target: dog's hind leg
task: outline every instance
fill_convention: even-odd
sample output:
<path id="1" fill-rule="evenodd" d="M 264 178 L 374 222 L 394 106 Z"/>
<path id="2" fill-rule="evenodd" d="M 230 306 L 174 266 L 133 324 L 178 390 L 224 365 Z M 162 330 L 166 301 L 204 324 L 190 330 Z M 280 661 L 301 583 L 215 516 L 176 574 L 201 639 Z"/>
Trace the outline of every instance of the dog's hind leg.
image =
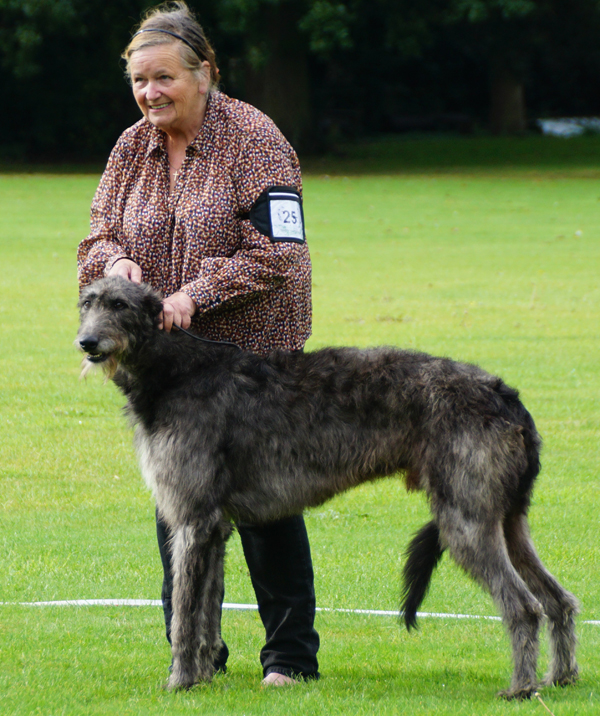
<path id="1" fill-rule="evenodd" d="M 172 646 L 173 668 L 167 685 L 168 689 L 191 688 L 199 679 L 210 681 L 213 671 L 212 661 L 221 643 L 219 632 L 219 603 L 216 598 L 221 599 L 223 586 L 223 559 L 225 543 L 220 515 L 212 515 L 208 521 L 176 527 L 173 531 L 172 557 L 174 581 L 173 599 Z"/>
<path id="2" fill-rule="evenodd" d="M 551 654 L 551 661 L 549 669 L 543 681 L 545 685 L 567 685 L 575 682 L 578 676 L 578 668 L 575 655 L 577 641 L 575 634 L 575 617 L 578 612 L 578 604 L 574 596 L 562 587 L 558 581 L 548 572 L 538 556 L 530 536 L 527 520 L 524 514 L 508 517 L 504 526 L 505 536 L 511 561 L 531 591 L 540 601 L 548 618 L 548 626 Z"/>
<path id="3" fill-rule="evenodd" d="M 455 561 L 489 591 L 500 612 L 511 639 L 514 667 L 510 688 L 498 695 L 509 699 L 530 697 L 537 685 L 536 669 L 538 652 L 538 634 L 543 615 L 543 608 L 514 568 L 509 558 L 501 522 L 493 520 L 476 520 L 473 515 L 454 507 L 438 505 L 435 510 L 437 523 L 440 530 L 442 544 L 446 545 Z"/>

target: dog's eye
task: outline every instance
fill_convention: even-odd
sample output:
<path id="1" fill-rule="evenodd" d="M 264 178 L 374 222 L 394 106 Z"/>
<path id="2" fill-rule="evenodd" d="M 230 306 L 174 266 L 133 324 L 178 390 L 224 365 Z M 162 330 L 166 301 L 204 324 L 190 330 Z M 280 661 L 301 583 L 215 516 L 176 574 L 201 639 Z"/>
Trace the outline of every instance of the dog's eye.
<path id="1" fill-rule="evenodd" d="M 81 306 L 82 310 L 87 310 L 91 306 L 91 302 L 90 300 L 86 300 L 82 302 Z"/>
<path id="2" fill-rule="evenodd" d="M 115 310 L 123 310 L 128 308 L 128 306 L 124 301 L 118 300 L 114 302 L 113 306 Z"/>

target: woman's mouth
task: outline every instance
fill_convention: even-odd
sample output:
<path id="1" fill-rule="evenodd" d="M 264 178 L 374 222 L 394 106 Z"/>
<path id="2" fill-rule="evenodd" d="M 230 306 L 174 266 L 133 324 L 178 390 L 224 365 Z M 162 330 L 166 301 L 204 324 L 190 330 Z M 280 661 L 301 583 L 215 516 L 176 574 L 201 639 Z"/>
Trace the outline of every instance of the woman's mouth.
<path id="1" fill-rule="evenodd" d="M 166 103 L 155 105 L 151 105 L 149 106 L 149 110 L 154 111 L 159 111 L 164 109 L 169 106 L 172 103 L 168 102 Z"/>

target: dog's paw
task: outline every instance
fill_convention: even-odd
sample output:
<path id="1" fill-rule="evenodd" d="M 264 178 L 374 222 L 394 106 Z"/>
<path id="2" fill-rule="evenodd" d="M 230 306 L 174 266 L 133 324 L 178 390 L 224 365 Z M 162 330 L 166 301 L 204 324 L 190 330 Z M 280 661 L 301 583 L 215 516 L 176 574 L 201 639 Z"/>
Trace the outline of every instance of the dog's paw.
<path id="1" fill-rule="evenodd" d="M 211 683 L 215 672 L 214 668 L 212 664 L 205 667 L 200 667 L 197 679 L 197 683 Z"/>
<path id="2" fill-rule="evenodd" d="M 189 674 L 172 672 L 163 688 L 168 691 L 179 691 L 191 689 L 198 681 Z"/>
<path id="3" fill-rule="evenodd" d="M 507 700 L 519 700 L 530 699 L 537 689 L 537 684 L 527 684 L 525 685 L 517 686 L 498 692 L 497 697 Z"/>
<path id="4" fill-rule="evenodd" d="M 576 664 L 574 668 L 557 673 L 550 673 L 545 676 L 541 683 L 544 686 L 558 686 L 563 687 L 575 684 L 579 677 L 579 670 Z"/>

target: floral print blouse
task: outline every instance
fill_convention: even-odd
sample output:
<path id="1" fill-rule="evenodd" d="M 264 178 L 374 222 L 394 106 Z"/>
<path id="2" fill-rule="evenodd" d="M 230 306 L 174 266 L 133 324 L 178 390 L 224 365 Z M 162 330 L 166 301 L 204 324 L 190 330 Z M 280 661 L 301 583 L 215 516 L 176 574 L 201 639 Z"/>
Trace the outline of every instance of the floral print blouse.
<path id="1" fill-rule="evenodd" d="M 78 273 L 80 288 L 105 275 L 119 258 L 130 258 L 142 268 L 142 280 L 167 296 L 182 290 L 194 300 L 198 310 L 192 320 L 192 329 L 206 338 L 232 341 L 246 349 L 263 354 L 274 348 L 301 349 L 311 332 L 311 267 L 307 244 L 288 242 L 273 242 L 244 217 L 262 192 L 270 186 L 290 186 L 302 191 L 300 167 L 295 152 L 271 120 L 255 108 L 215 91 L 209 95 L 206 113 L 200 132 L 188 147 L 172 193 L 169 189 L 169 165 L 164 133 L 144 118 L 125 131 L 114 147 L 91 206 L 91 233 L 78 248 Z"/>

